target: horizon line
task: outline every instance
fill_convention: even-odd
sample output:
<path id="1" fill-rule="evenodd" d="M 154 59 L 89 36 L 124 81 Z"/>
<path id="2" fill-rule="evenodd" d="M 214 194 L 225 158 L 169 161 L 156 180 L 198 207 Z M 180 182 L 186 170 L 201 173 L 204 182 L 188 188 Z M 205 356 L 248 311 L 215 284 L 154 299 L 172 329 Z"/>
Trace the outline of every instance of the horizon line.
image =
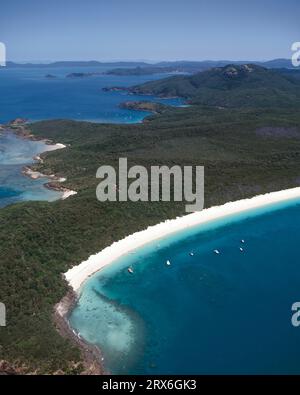
<path id="1" fill-rule="evenodd" d="M 50 60 L 11 60 L 13 59 L 7 60 L 7 63 L 11 62 L 21 64 L 50 64 L 60 62 L 82 62 L 89 63 L 87 62 L 108 63 L 118 63 L 122 62 L 131 63 L 148 63 L 152 64 L 164 62 L 252 62 L 259 62 L 263 63 L 272 61 L 277 60 L 282 60 L 289 61 L 289 58 L 281 57 L 275 57 L 277 58 L 263 59 L 200 59 L 162 59 L 158 60 L 144 59 L 121 59 L 101 60 L 91 59 L 87 60 L 77 59 L 72 59 Z"/>

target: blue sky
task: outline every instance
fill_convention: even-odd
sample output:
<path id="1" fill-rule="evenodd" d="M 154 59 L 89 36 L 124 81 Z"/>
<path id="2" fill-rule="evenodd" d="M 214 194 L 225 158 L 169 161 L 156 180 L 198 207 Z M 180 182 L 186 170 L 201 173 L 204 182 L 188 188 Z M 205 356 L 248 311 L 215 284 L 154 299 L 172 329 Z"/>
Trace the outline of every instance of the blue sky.
<path id="1" fill-rule="evenodd" d="M 281 57 L 289 58 L 291 54 L 290 48 L 293 41 L 300 41 L 300 0 L 138 0 L 2 0 L 0 10 L 0 41 L 6 43 L 8 59 L 20 61 L 53 60 L 136 60 L 146 59 L 154 61 L 163 60 L 198 60 L 213 59 L 246 60 L 263 60 Z"/>

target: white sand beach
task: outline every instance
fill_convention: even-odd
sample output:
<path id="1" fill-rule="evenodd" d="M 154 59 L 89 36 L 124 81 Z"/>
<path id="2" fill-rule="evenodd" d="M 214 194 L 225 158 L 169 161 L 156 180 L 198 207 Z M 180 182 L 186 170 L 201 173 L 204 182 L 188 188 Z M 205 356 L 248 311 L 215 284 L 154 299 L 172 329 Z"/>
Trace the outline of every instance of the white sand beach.
<path id="1" fill-rule="evenodd" d="M 30 166 L 25 166 L 23 169 L 23 174 L 35 180 L 40 178 L 44 178 L 52 180 L 61 183 L 65 182 L 67 179 L 64 177 L 59 177 L 54 174 L 48 175 L 42 173 L 38 171 L 35 171 L 30 168 Z M 73 195 L 77 195 L 77 192 L 69 189 L 62 186 L 62 187 L 57 190 L 60 190 L 62 193 L 61 199 L 64 200 Z M 47 143 L 46 148 L 43 152 L 48 152 L 60 149 L 66 148 L 66 145 L 65 145 L 61 143 L 57 143 L 55 144 L 48 144 Z M 43 160 L 40 155 L 33 156 L 33 160 L 43 163 Z M 52 188 L 48 183 L 48 188 L 52 189 L 56 189 L 58 188 Z M 44 139 L 45 143 L 48 141 Z"/>
<path id="2" fill-rule="evenodd" d="M 54 144 L 49 144 L 46 150 L 47 151 L 52 151 L 54 150 L 66 148 L 66 145 L 65 145 L 61 143 L 58 143 Z"/>
<path id="3" fill-rule="evenodd" d="M 63 193 L 63 194 L 61 198 L 63 200 L 64 200 L 73 195 L 76 195 L 77 193 L 76 191 L 70 190 L 65 190 Z"/>
<path id="4" fill-rule="evenodd" d="M 52 179 L 56 181 L 57 182 L 62 183 L 66 181 L 67 179 L 63 177 L 57 177 L 56 175 L 52 175 L 48 176 L 38 172 L 34 172 L 30 170 L 26 173 L 28 174 L 31 171 L 31 175 L 30 173 L 31 178 L 37 178 L 44 177 Z M 71 196 L 78 194 L 77 193 L 77 192 L 61 186 L 61 190 L 63 193 L 60 199 L 64 200 Z M 66 148 L 66 145 L 65 145 L 61 143 L 57 143 L 55 144 L 49 144 L 45 152 L 53 151 L 56 150 Z"/>
<path id="5" fill-rule="evenodd" d="M 300 198 L 300 187 L 295 188 L 289 189 L 256 196 L 252 198 L 227 203 L 223 205 L 213 207 L 196 212 L 151 226 L 144 230 L 130 235 L 119 241 L 114 242 L 111 246 L 107 247 L 98 253 L 90 256 L 87 260 L 76 266 L 68 270 L 64 275 L 69 284 L 77 294 L 80 288 L 87 278 L 104 267 L 110 264 L 122 256 L 150 242 L 184 229 L 236 214 L 248 211 L 249 210 L 299 198 Z"/>

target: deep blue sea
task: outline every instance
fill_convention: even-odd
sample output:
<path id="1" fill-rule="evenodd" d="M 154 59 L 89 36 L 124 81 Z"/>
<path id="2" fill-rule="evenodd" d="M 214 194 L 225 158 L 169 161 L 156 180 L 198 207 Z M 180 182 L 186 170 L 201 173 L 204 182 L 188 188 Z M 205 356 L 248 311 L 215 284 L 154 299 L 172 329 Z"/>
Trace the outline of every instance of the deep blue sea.
<path id="1" fill-rule="evenodd" d="M 75 68 L 71 67 L 57 68 L 36 68 L 16 69 L 0 67 L 0 123 L 4 123 L 18 117 L 26 118 L 32 121 L 58 118 L 110 123 L 132 123 L 139 122 L 150 113 L 123 109 L 118 108 L 120 103 L 129 100 L 145 100 L 145 96 L 128 95 L 124 92 L 105 92 L 101 88 L 115 86 L 132 86 L 147 81 L 166 77 L 166 73 L 162 75 L 134 76 L 114 76 L 105 74 L 81 78 L 66 78 L 67 74 L 78 72 L 88 73 L 93 72 L 103 72 L 107 69 L 101 67 L 93 68 L 87 67 Z M 182 99 L 158 99 L 147 95 L 146 100 L 160 101 L 172 105 L 182 105 Z M 47 73 L 58 77 L 53 79 L 46 78 Z"/>
<path id="2" fill-rule="evenodd" d="M 299 264 L 300 226 L 300 200 L 253 211 L 187 230 L 152 243 L 129 254 L 90 278 L 82 288 L 80 300 L 70 317 L 70 324 L 84 339 L 101 347 L 106 368 L 114 373 L 159 374 L 255 374 L 300 373 L 300 327 L 292 327 L 291 320 L 293 303 L 300 300 L 300 268 Z M 134 269 L 133 275 L 127 272 L 129 265 Z M 213 249 L 218 249 L 221 254 L 215 255 Z M 167 259 L 172 263 L 166 266 Z"/>
<path id="3" fill-rule="evenodd" d="M 121 77 L 102 74 L 94 76 L 81 78 L 66 78 L 67 74 L 79 72 L 87 73 L 94 72 L 105 72 L 105 68 L 91 68 L 87 67 L 77 68 L 70 67 L 66 68 L 37 68 L 15 69 L 0 67 L 0 125 L 18 117 L 26 118 L 31 122 L 48 119 L 69 119 L 110 123 L 132 123 L 141 122 L 148 112 L 133 111 L 118 108 L 120 103 L 127 100 L 145 100 L 144 96 L 129 95 L 124 92 L 106 92 L 102 90 L 103 87 L 118 86 L 130 86 L 150 80 L 161 78 L 166 74 L 162 75 L 135 77 Z M 62 194 L 48 190 L 42 186 L 48 180 L 42 179 L 35 181 L 22 176 L 21 170 L 24 165 L 32 163 L 32 157 L 49 148 L 43 143 L 19 139 L 0 131 L 0 207 L 20 201 L 29 200 L 46 200 L 51 201 L 59 198 Z M 175 106 L 182 105 L 182 99 L 171 99 L 165 100 L 147 96 L 147 100 L 158 101 Z M 46 78 L 47 73 L 57 77 L 53 79 Z"/>

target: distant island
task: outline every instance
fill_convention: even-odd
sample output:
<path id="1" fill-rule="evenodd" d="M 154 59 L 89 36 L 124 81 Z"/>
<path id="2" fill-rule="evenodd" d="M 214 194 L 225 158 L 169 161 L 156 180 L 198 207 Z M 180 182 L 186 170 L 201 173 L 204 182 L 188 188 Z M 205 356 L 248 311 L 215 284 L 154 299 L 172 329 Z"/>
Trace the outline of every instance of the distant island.
<path id="1" fill-rule="evenodd" d="M 127 101 L 120 104 L 119 107 L 125 109 L 141 111 L 146 111 L 151 112 L 156 114 L 160 114 L 167 110 L 170 107 L 163 104 L 155 102 L 145 101 Z"/>
<path id="2" fill-rule="evenodd" d="M 133 76 L 157 74 L 170 73 L 190 73 L 202 71 L 202 67 L 200 65 L 196 66 L 175 66 L 177 65 L 164 67 L 162 66 L 157 66 L 146 66 L 142 67 L 140 66 L 132 68 L 118 68 L 109 70 L 104 74 L 113 75 L 124 76 L 128 76 L 133 75 Z"/>
<path id="3" fill-rule="evenodd" d="M 126 61 L 128 62 L 111 62 L 89 61 L 61 61 L 46 63 L 18 63 L 11 61 L 7 61 L 6 67 L 11 68 L 30 68 L 34 67 L 43 68 L 76 67 L 96 67 L 119 68 L 137 68 L 144 67 L 151 68 L 155 67 L 162 68 L 166 68 L 170 67 L 185 70 L 189 69 L 202 70 L 214 67 L 222 67 L 228 64 L 243 64 L 248 63 L 260 65 L 269 68 L 292 68 L 291 59 L 278 58 L 267 61 L 251 61 L 251 59 L 238 61 L 226 60 L 215 61 L 213 60 L 191 61 L 165 61 L 152 64 L 148 62 Z"/>
<path id="4" fill-rule="evenodd" d="M 6 61 L 6 67 L 11 68 L 50 68 L 73 67 L 99 67 L 97 66 L 106 67 L 135 67 L 139 66 L 148 65 L 148 63 L 142 62 L 113 62 L 88 61 L 60 61 L 45 63 L 29 63 L 31 62 L 25 63 L 19 63 L 11 61 Z"/>
<path id="5" fill-rule="evenodd" d="M 47 74 L 46 73 L 45 78 L 50 79 L 55 79 L 58 77 L 52 74 Z"/>
<path id="6" fill-rule="evenodd" d="M 90 77 L 102 74 L 103 73 L 93 72 L 86 73 L 82 72 L 74 72 L 76 73 L 71 73 L 67 75 L 66 74 L 66 78 L 81 78 Z"/>
<path id="7" fill-rule="evenodd" d="M 108 92 L 118 92 L 125 91 L 130 93 L 130 88 L 126 87 L 118 86 L 114 86 L 112 87 L 106 87 L 102 88 L 103 91 Z"/>

